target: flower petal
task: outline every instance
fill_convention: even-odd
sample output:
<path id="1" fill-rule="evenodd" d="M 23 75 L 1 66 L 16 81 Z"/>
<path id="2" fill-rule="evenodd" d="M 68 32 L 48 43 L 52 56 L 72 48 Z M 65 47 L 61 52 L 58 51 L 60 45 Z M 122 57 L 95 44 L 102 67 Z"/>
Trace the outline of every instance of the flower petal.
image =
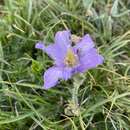
<path id="1" fill-rule="evenodd" d="M 94 48 L 90 49 L 90 50 L 86 52 L 86 54 L 80 57 L 80 66 L 76 69 L 80 72 L 84 72 L 89 69 L 97 67 L 97 65 L 99 65 L 103 63 L 104 58 L 100 55 L 98 54 L 96 49 Z"/>
<path id="2" fill-rule="evenodd" d="M 70 79 L 72 75 L 72 71 L 73 69 L 69 67 L 65 67 L 64 69 L 63 67 L 62 74 L 62 79 L 66 80 Z"/>
<path id="3" fill-rule="evenodd" d="M 52 67 L 48 69 L 44 74 L 44 88 L 47 89 L 48 89 L 55 86 L 58 82 L 59 79 L 62 78 L 62 71 L 57 67 Z"/>
<path id="4" fill-rule="evenodd" d="M 39 43 L 36 44 L 36 48 L 41 49 L 45 52 L 54 60 L 56 65 L 61 66 L 63 66 L 64 59 L 66 55 L 68 48 L 72 47 L 71 46 L 70 36 L 71 34 L 69 30 L 67 31 L 60 31 L 56 33 L 55 38 L 55 43 L 46 47 L 43 45 L 45 44 Z"/>
<path id="5" fill-rule="evenodd" d="M 81 41 L 74 46 L 74 48 L 75 52 L 79 52 L 79 53 L 83 54 L 87 51 L 95 46 L 94 43 L 89 34 L 86 34 L 81 40 Z"/>
<path id="6" fill-rule="evenodd" d="M 60 48 L 57 44 L 48 45 L 47 47 L 41 42 L 37 43 L 36 42 L 35 48 L 40 49 L 46 53 L 47 53 L 48 57 L 49 56 L 54 60 L 56 65 L 62 65 L 63 63 L 63 59 L 64 61 L 65 54 Z"/>
<path id="7" fill-rule="evenodd" d="M 40 49 L 44 51 L 45 51 L 45 47 L 46 48 L 43 42 L 38 42 L 37 44 L 36 42 L 35 48 Z"/>
<path id="8" fill-rule="evenodd" d="M 65 31 L 58 31 L 55 36 L 55 43 L 58 47 L 58 51 L 64 56 L 66 55 L 67 51 L 67 49 L 71 47 L 71 38 L 70 40 L 71 34 L 69 30 Z"/>
<path id="9" fill-rule="evenodd" d="M 60 48 L 57 44 L 53 44 L 48 46 L 47 46 L 45 50 L 48 55 L 54 60 L 56 65 L 59 66 L 63 65 L 65 55 L 67 54 L 63 52 L 61 48 L 60 50 Z"/>
<path id="10" fill-rule="evenodd" d="M 63 50 L 65 47 L 66 49 L 66 47 L 71 45 L 71 35 L 70 30 L 65 30 L 67 31 L 58 31 L 55 35 L 55 43 L 61 46 Z"/>
<path id="11" fill-rule="evenodd" d="M 68 48 L 71 48 L 71 43 L 70 38 L 71 34 L 69 30 L 66 31 L 58 31 L 55 35 L 55 43 L 53 45 L 49 45 L 46 49 L 46 53 L 55 60 L 56 65 L 62 64 L 60 63 L 62 62 L 63 64 L 65 56 L 67 52 Z"/>

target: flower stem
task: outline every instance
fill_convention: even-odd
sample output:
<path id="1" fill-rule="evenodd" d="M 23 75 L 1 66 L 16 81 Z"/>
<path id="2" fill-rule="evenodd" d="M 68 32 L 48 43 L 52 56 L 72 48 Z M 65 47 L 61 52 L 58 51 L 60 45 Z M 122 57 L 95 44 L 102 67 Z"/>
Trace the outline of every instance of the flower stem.
<path id="1" fill-rule="evenodd" d="M 72 95 L 71 100 L 69 100 L 69 101 L 66 108 L 65 107 L 65 111 L 64 109 L 66 115 L 71 116 L 80 116 L 80 111 L 78 97 L 78 92 L 79 88 L 83 83 L 83 82 L 85 79 L 84 75 L 82 74 L 78 75 L 75 75 L 73 78 L 73 87 L 71 91 Z"/>
<path id="2" fill-rule="evenodd" d="M 79 115 L 79 107 L 78 94 L 79 87 L 83 84 L 84 79 L 85 79 L 83 74 L 79 74 L 81 75 L 77 75 L 72 79 L 74 80 L 73 84 L 72 95 L 72 102 L 74 106 L 74 113 L 75 115 Z"/>
<path id="3" fill-rule="evenodd" d="M 74 82 L 73 86 L 74 84 L 74 86 L 72 90 L 72 99 L 73 103 L 77 106 L 79 105 L 78 98 L 78 92 L 80 85 L 75 82 Z"/>

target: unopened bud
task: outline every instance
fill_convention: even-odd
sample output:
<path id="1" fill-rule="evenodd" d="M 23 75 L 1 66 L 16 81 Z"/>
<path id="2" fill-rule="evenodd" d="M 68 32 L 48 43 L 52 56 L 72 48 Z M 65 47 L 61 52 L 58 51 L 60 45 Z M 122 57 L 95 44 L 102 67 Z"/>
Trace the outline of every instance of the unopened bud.
<path id="1" fill-rule="evenodd" d="M 80 37 L 76 35 L 72 34 L 71 37 L 72 42 L 76 44 L 77 43 L 81 40 L 81 37 Z"/>

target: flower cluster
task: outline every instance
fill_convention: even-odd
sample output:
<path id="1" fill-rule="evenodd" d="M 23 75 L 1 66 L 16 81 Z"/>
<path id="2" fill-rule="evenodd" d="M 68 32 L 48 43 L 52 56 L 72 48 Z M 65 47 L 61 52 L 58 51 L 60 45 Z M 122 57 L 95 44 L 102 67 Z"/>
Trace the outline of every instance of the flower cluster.
<path id="1" fill-rule="evenodd" d="M 48 54 L 54 61 L 54 65 L 44 72 L 44 88 L 47 89 L 48 89 L 55 86 L 58 83 L 59 79 L 67 80 L 72 77 L 72 75 L 76 74 L 77 73 L 82 73 L 88 70 L 89 69 L 94 68 L 98 65 L 102 64 L 104 59 L 101 55 L 100 56 L 95 48 L 95 47 L 94 43 L 89 34 L 84 35 L 73 47 L 72 44 L 71 34 L 69 30 L 64 30 L 66 31 L 58 31 L 55 36 L 54 42 L 55 43 L 48 46 L 45 46 L 45 44 L 41 42 L 37 43 L 35 47 L 42 50 L 44 52 Z"/>

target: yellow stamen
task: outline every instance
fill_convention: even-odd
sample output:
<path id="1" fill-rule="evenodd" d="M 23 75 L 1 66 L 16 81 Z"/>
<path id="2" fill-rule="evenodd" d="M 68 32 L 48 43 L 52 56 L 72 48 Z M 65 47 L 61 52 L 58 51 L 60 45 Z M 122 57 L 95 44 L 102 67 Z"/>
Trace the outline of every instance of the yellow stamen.
<path id="1" fill-rule="evenodd" d="M 65 59 L 65 64 L 70 67 L 72 67 L 76 65 L 77 63 L 77 58 L 71 49 L 68 49 Z"/>

